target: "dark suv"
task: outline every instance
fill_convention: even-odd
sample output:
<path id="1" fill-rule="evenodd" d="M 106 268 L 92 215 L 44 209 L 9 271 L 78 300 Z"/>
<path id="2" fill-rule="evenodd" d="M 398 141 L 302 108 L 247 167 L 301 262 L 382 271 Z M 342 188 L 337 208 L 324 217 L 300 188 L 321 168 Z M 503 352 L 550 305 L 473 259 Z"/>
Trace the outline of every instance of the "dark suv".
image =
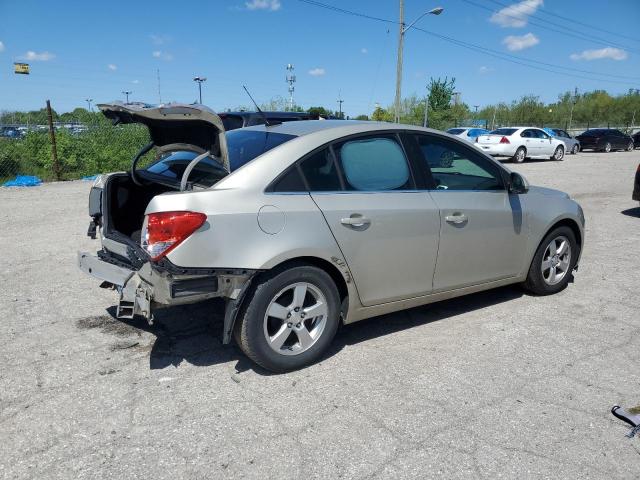
<path id="1" fill-rule="evenodd" d="M 629 136 L 616 129 L 610 129 L 600 128 L 598 129 L 590 129 L 575 137 L 580 141 L 581 150 L 592 149 L 590 150 L 609 152 L 613 150 L 633 150 L 634 146 L 633 139 Z"/>
<path id="2" fill-rule="evenodd" d="M 319 116 L 304 112 L 263 112 L 264 116 L 258 112 L 241 111 L 227 112 L 217 113 L 222 120 L 226 131 L 256 125 L 260 125 L 265 124 L 264 115 L 269 122 L 280 123 L 292 121 L 309 120 L 318 120 Z"/>

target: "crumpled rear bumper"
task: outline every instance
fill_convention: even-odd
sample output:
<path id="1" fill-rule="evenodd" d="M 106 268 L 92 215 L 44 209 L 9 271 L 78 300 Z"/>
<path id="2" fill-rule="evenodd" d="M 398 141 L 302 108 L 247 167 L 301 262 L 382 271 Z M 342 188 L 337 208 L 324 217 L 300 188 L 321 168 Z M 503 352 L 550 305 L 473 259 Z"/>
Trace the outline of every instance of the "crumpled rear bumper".
<path id="1" fill-rule="evenodd" d="M 97 256 L 86 252 L 78 252 L 78 266 L 85 273 L 103 281 L 102 287 L 115 289 L 120 294 L 117 316 L 121 318 L 131 318 L 135 315 L 141 315 L 151 322 L 153 318 L 153 309 L 166 306 L 194 303 L 210 298 L 223 297 L 237 301 L 257 271 L 251 270 L 217 269 L 183 269 L 174 266 L 156 265 L 146 262 L 137 271 L 115 260 L 110 260 L 108 255 Z"/>

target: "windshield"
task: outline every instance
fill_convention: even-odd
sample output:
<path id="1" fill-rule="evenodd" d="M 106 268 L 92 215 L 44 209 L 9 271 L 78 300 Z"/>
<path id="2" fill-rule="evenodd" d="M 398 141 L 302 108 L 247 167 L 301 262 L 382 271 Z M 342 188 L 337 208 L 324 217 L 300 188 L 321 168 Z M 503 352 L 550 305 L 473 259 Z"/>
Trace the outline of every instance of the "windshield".
<path id="1" fill-rule="evenodd" d="M 226 133 L 227 143 L 229 154 L 230 170 L 233 171 L 269 150 L 283 143 L 296 137 L 292 135 L 274 133 L 266 131 L 235 130 Z M 187 166 L 199 154 L 192 151 L 173 151 L 162 156 L 147 168 L 146 172 L 163 178 L 172 182 L 179 183 Z M 189 175 L 189 182 L 206 187 L 211 186 L 227 174 L 219 162 L 213 157 L 207 157 L 199 162 Z"/>
<path id="2" fill-rule="evenodd" d="M 499 128 L 490 132 L 491 134 L 496 135 L 510 136 L 511 135 L 517 131 L 517 129 L 511 128 Z"/>

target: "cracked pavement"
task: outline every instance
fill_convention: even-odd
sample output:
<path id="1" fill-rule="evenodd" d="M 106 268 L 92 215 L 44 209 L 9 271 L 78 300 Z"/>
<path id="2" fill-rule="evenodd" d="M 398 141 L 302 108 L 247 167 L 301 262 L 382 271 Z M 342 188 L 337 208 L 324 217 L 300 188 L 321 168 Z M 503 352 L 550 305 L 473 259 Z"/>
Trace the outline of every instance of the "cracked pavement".
<path id="1" fill-rule="evenodd" d="M 84 276 L 75 266 L 77 249 L 94 251 L 99 243 L 85 237 L 88 221 L 86 207 L 90 182 L 54 183 L 31 189 L 0 189 L 0 305 L 2 309 L 0 340 L 0 478 L 195 478 L 343 478 L 348 479 L 425 478 L 637 478 L 640 470 L 640 438 L 626 439 L 627 426 L 608 413 L 612 405 L 640 405 L 640 320 L 638 290 L 640 283 L 640 207 L 629 198 L 640 151 L 605 154 L 585 152 L 558 162 L 530 162 L 510 167 L 524 174 L 531 183 L 567 191 L 583 205 L 587 221 L 586 246 L 575 282 L 556 296 L 532 297 L 515 285 L 368 320 L 342 328 L 324 361 L 287 375 L 271 375 L 248 362 L 234 346 L 221 346 L 222 305 L 219 301 L 159 311 L 153 327 L 141 321 L 114 321 L 115 293 L 98 288 L 98 282 Z"/>

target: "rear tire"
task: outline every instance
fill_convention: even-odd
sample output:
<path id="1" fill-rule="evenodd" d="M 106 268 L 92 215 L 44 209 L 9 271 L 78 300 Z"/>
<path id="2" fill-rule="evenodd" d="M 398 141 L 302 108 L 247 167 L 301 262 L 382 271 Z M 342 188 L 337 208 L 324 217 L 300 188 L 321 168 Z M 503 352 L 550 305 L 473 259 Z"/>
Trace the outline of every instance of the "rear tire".
<path id="1" fill-rule="evenodd" d="M 512 158 L 513 163 L 523 163 L 526 157 L 526 149 L 523 147 L 519 147 Z"/>
<path id="2" fill-rule="evenodd" d="M 578 144 L 574 144 L 574 145 L 572 149 L 571 153 L 575 155 L 576 154 L 580 151 L 580 148 Z"/>
<path id="3" fill-rule="evenodd" d="M 629 143 L 626 150 L 629 151 L 633 151 L 634 149 L 634 143 L 633 141 Z"/>
<path id="4" fill-rule="evenodd" d="M 610 142 L 606 142 L 606 144 L 604 146 L 603 150 L 605 153 L 609 153 L 611 150 L 611 146 Z"/>
<path id="5" fill-rule="evenodd" d="M 579 253 L 579 249 L 572 228 L 562 226 L 554 229 L 546 235 L 540 244 L 534 256 L 526 279 L 523 285 L 526 290 L 538 295 L 548 295 L 557 293 L 566 288 L 576 264 Z"/>
<path id="6" fill-rule="evenodd" d="M 560 146 L 558 146 L 555 151 L 553 156 L 551 158 L 552 160 L 561 161 L 564 159 L 564 147 Z"/>
<path id="7" fill-rule="evenodd" d="M 234 336 L 241 349 L 251 360 L 268 370 L 279 373 L 298 369 L 309 365 L 318 360 L 327 349 L 336 334 L 340 317 L 340 301 L 337 288 L 331 277 L 324 271 L 318 268 L 302 264 L 297 264 L 285 269 L 277 269 L 267 273 L 257 282 L 248 296 L 234 328 Z M 272 311 L 274 315 L 267 314 Z"/>

